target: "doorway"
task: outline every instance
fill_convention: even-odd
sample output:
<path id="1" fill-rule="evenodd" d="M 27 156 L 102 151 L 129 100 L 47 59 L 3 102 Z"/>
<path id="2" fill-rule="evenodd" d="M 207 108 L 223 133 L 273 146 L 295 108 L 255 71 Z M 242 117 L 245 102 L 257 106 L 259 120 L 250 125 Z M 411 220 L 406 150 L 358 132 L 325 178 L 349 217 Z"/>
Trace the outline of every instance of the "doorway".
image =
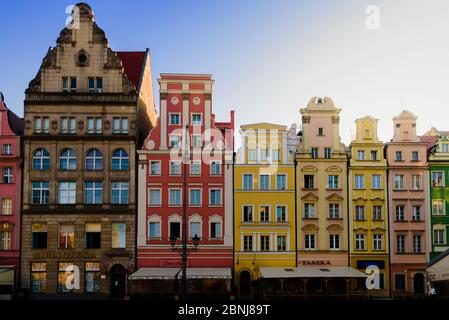
<path id="1" fill-rule="evenodd" d="M 126 293 L 126 271 L 125 267 L 120 264 L 115 264 L 111 269 L 111 277 L 110 294 L 112 298 L 124 298 L 124 297 Z"/>
<path id="2" fill-rule="evenodd" d="M 413 282 L 414 294 L 424 294 L 424 275 L 421 273 L 417 273 L 414 275 Z"/>
<path id="3" fill-rule="evenodd" d="M 240 295 L 243 296 L 250 296 L 251 292 L 251 277 L 249 272 L 245 270 L 240 273 Z"/>

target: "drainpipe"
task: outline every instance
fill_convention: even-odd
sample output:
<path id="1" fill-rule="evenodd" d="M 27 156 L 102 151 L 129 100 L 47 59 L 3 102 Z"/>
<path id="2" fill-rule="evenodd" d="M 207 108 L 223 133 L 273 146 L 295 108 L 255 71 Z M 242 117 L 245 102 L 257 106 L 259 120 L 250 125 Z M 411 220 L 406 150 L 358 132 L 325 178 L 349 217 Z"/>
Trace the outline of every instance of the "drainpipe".
<path id="1" fill-rule="evenodd" d="M 390 195 L 389 191 L 390 181 L 390 171 L 388 163 L 388 159 L 387 161 L 386 180 L 386 194 L 387 192 L 386 203 L 387 203 L 386 210 L 388 229 L 388 262 L 389 284 L 389 296 L 391 299 L 392 295 L 392 285 L 391 262 L 391 247 L 392 241 L 391 237 L 392 233 L 390 229 L 391 228 L 390 219 L 390 209 L 391 211 L 390 204 Z M 384 158 L 388 158 L 386 156 L 386 152 L 384 152 Z"/>
<path id="2" fill-rule="evenodd" d="M 295 204 L 294 209 L 295 207 L 295 224 L 294 228 L 295 246 L 295 267 L 298 267 L 298 242 L 297 225 L 298 221 L 297 210 L 297 165 L 298 163 L 296 159 L 294 159 L 294 176 L 295 200 Z"/>

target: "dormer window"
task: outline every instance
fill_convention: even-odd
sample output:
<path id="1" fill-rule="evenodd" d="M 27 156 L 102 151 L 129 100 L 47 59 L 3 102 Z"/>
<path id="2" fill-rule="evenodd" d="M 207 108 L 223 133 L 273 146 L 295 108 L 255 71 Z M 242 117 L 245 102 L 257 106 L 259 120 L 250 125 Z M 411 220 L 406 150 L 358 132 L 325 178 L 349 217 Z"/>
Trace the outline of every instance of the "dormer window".
<path id="1" fill-rule="evenodd" d="M 442 143 L 440 146 L 441 152 L 446 153 L 448 153 L 449 151 L 449 144 L 447 143 Z"/>

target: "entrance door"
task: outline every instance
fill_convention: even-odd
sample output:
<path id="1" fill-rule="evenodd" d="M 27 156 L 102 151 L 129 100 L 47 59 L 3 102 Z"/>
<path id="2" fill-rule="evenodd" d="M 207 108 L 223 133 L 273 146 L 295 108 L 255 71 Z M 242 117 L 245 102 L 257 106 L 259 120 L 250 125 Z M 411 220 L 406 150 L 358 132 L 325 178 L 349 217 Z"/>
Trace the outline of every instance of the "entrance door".
<path id="1" fill-rule="evenodd" d="M 125 269 L 122 265 L 119 264 L 115 265 L 111 268 L 111 279 L 110 294 L 112 298 L 124 298 L 126 291 L 126 271 Z"/>
<path id="2" fill-rule="evenodd" d="M 414 290 L 414 294 L 424 294 L 424 275 L 421 273 L 416 273 L 414 276 L 413 281 L 414 287 L 413 285 Z"/>
<path id="3" fill-rule="evenodd" d="M 240 295 L 243 296 L 249 296 L 251 292 L 251 287 L 250 289 L 251 284 L 251 280 L 250 273 L 247 271 L 245 270 L 240 273 Z"/>

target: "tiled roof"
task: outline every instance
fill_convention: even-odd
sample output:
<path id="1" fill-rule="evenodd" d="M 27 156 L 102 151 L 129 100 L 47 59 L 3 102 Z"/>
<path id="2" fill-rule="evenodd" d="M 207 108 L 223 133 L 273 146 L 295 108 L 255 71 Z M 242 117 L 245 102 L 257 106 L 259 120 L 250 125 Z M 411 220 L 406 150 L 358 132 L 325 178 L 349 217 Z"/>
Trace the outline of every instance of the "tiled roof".
<path id="1" fill-rule="evenodd" d="M 4 97 L 2 93 L 0 91 L 0 109 L 4 108 L 7 112 L 9 125 L 12 131 L 17 135 L 22 135 L 23 133 L 24 126 L 24 122 L 23 118 L 18 117 L 15 113 L 8 109 L 5 103 L 4 102 Z"/>
<path id="2" fill-rule="evenodd" d="M 145 60 L 145 56 L 146 52 L 144 51 L 137 52 L 116 52 L 122 61 L 125 72 L 127 76 L 133 83 L 137 91 L 139 88 L 140 80 Z"/>
<path id="3" fill-rule="evenodd" d="M 437 136 L 419 136 L 420 141 L 426 143 L 427 145 L 427 149 L 429 149 L 433 147 L 438 140 L 440 138 Z"/>

